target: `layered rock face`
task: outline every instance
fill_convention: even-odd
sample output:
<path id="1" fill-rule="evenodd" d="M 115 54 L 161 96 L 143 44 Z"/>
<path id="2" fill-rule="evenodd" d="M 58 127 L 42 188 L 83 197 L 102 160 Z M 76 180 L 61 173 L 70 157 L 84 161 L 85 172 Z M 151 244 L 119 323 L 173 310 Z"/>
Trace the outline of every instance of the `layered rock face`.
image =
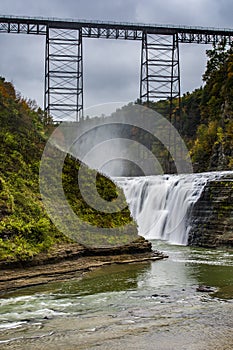
<path id="1" fill-rule="evenodd" d="M 198 201 L 194 205 L 190 214 L 191 216 L 191 228 L 189 234 L 188 244 L 203 247 L 218 247 L 222 246 L 229 247 L 233 247 L 233 175 L 223 175 L 220 180 L 211 181 L 207 183 Z"/>

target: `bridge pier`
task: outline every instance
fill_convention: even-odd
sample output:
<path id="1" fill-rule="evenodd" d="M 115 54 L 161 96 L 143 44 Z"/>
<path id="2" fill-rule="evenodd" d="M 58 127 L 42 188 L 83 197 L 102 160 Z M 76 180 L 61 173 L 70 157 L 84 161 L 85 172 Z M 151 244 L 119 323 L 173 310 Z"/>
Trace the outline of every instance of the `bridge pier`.
<path id="1" fill-rule="evenodd" d="M 150 107 L 153 102 L 161 100 L 168 100 L 168 107 L 163 110 L 156 110 L 165 116 L 168 116 L 170 123 L 170 127 L 168 131 L 168 142 L 169 146 L 168 153 L 168 169 L 171 173 L 173 169 L 171 155 L 171 150 L 175 157 L 179 155 L 179 146 L 176 139 L 172 139 L 172 135 L 176 135 L 171 132 L 171 124 L 177 128 L 177 124 L 180 114 L 180 79 L 179 56 L 179 48 L 178 35 L 176 34 L 167 35 L 151 34 L 144 31 L 142 35 L 141 66 L 140 89 L 140 101 Z"/>
<path id="2" fill-rule="evenodd" d="M 170 107 L 172 108 L 174 99 L 179 98 L 180 96 L 180 80 L 179 57 L 179 47 L 177 34 L 168 35 L 148 34 L 147 32 L 143 32 L 142 39 L 141 64 L 140 93 L 140 101 L 149 105 L 150 102 L 162 99 L 168 99 L 170 102 Z"/>
<path id="3" fill-rule="evenodd" d="M 45 101 L 44 99 L 45 112 L 52 117 L 54 121 L 72 120 L 78 121 L 83 118 L 83 65 L 82 42 L 82 28 L 73 30 L 57 28 L 47 26 L 46 38 L 45 77 Z M 172 120 L 174 104 L 174 99 L 180 99 L 180 81 L 179 58 L 179 51 L 178 34 L 169 35 L 153 34 L 142 31 L 142 37 L 140 91 L 140 101 L 148 105 L 153 101 L 164 99 L 169 100 L 169 119 L 175 123 L 175 119 Z"/>
<path id="4" fill-rule="evenodd" d="M 50 28 L 48 25 L 46 33 L 46 46 L 45 69 L 45 99 L 44 104 L 47 115 L 52 116 L 54 121 L 78 121 L 83 118 L 83 66 L 82 43 L 82 29 L 72 30 L 56 28 Z"/>

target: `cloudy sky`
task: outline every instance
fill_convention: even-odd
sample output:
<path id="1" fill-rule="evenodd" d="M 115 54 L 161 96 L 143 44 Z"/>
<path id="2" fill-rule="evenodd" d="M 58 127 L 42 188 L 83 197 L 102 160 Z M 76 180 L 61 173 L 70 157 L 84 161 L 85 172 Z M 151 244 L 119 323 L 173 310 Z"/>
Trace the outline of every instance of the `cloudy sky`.
<path id="1" fill-rule="evenodd" d="M 0 15 L 31 16 L 55 17 L 93 20 L 104 20 L 161 24 L 173 24 L 194 26 L 217 27 L 233 28 L 232 18 L 233 0 L 90 0 L 4 0 L 0 0 Z M 140 47 L 140 43 L 128 41 L 95 39 L 84 39 L 84 67 L 85 107 L 93 105 L 115 101 L 135 101 L 139 95 Z M 43 107 L 44 72 L 45 38 L 40 36 L 6 34 L 0 33 L 0 75 L 13 82 L 22 95 L 36 100 L 39 105 Z M 202 82 L 201 78 L 204 71 L 206 62 L 205 51 L 208 47 L 204 45 L 190 45 L 180 44 L 181 81 L 182 92 L 190 91 L 200 86 Z"/>

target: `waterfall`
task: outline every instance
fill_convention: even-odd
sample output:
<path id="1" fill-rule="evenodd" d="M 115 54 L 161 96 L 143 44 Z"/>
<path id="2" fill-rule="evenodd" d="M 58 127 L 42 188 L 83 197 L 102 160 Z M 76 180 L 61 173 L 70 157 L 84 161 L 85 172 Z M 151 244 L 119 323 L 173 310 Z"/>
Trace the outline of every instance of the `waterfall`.
<path id="1" fill-rule="evenodd" d="M 138 224 L 139 234 L 148 239 L 161 239 L 173 244 L 183 245 L 187 245 L 188 239 L 188 235 L 190 228 L 190 221 L 189 219 L 192 206 L 199 198 L 207 181 L 215 180 L 221 176 L 224 172 L 213 172 L 209 173 L 176 175 L 162 175 L 127 178 L 115 178 L 118 185 L 123 188 L 132 215 Z"/>

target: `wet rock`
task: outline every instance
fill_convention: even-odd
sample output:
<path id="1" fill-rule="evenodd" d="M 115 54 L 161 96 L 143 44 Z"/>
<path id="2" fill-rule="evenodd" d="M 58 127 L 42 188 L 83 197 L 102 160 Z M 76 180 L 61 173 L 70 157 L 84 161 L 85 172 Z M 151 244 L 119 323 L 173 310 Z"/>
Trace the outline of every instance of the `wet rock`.
<path id="1" fill-rule="evenodd" d="M 215 290 L 215 289 L 209 286 L 201 285 L 197 287 L 196 290 L 198 292 L 202 292 L 207 293 L 216 291 Z"/>
<path id="2" fill-rule="evenodd" d="M 221 179 L 208 182 L 199 199 L 194 205 L 190 214 L 191 218 L 190 223 L 191 228 L 189 232 L 189 237 L 188 244 L 190 245 L 211 248 L 222 247 L 233 248 L 233 175 L 227 174 L 222 176 Z"/>
<path id="3" fill-rule="evenodd" d="M 158 294 L 156 293 L 154 294 L 150 297 L 157 298 L 157 297 L 164 298 L 168 298 L 169 296 L 170 295 L 162 294 Z"/>
<path id="4" fill-rule="evenodd" d="M 151 249 L 151 243 L 140 236 L 137 241 L 132 242 L 131 244 L 120 247 L 106 248 L 92 250 L 82 247 L 77 244 L 69 244 L 69 249 L 67 245 L 59 248 L 59 251 L 66 252 L 61 256 L 59 261 L 53 259 L 58 250 L 57 248 L 53 252 L 49 252 L 49 257 L 46 253 L 44 256 L 39 255 L 27 265 L 22 266 L 19 263 L 16 268 L 10 264 L 8 265 L 0 265 L 1 270 L 0 283 L 0 294 L 3 293 L 20 288 L 39 285 L 62 280 L 67 280 L 73 277 L 78 278 L 82 278 L 87 272 L 100 267 L 112 264 L 126 264 L 144 262 L 155 261 L 163 259 L 163 254 L 159 252 L 153 252 Z M 68 249 L 70 253 L 67 253 Z"/>
<path id="5" fill-rule="evenodd" d="M 130 243 L 120 246 L 116 246 L 104 248 L 88 248 L 81 245 L 77 243 L 72 243 L 56 245 L 47 253 L 40 253 L 29 260 L 21 261 L 0 261 L 0 269 L 13 269 L 52 264 L 56 264 L 65 261 L 75 261 L 83 257 L 93 257 L 104 256 L 108 257 L 126 255 L 126 254 L 134 256 L 140 254 L 149 254 L 153 257 L 162 258 L 167 257 L 163 253 L 156 251 L 152 251 L 152 246 L 151 242 L 140 236 L 138 238 Z"/>
<path id="6" fill-rule="evenodd" d="M 157 293 L 154 294 L 150 297 L 155 297 L 153 298 L 159 297 L 159 294 L 155 294 Z"/>

